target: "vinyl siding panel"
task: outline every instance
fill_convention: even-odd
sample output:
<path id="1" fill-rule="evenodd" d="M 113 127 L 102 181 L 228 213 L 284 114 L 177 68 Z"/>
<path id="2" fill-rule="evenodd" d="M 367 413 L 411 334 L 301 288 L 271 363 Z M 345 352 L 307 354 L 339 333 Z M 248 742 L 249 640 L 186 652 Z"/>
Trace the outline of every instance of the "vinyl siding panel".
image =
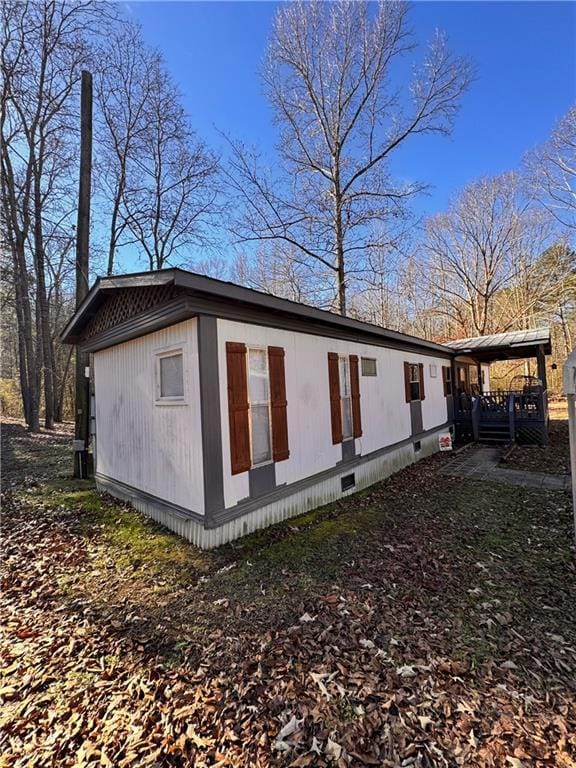
<path id="1" fill-rule="evenodd" d="M 197 322 L 192 319 L 151 334 L 95 353 L 93 358 L 96 398 L 97 472 L 175 504 L 202 514 L 204 509 L 203 470 L 198 363 Z M 184 377 L 186 404 L 156 405 L 156 353 L 174 345 L 182 345 Z"/>
<path id="2" fill-rule="evenodd" d="M 423 430 L 428 430 L 444 424 L 447 419 L 447 407 L 442 384 L 441 365 L 447 363 L 444 359 L 364 344 L 225 320 L 218 320 L 218 331 L 221 408 L 226 413 L 227 403 L 225 346 L 227 341 L 244 343 L 248 346 L 279 346 L 285 349 L 285 363 L 288 429 L 290 437 L 290 458 L 275 465 L 276 485 L 293 483 L 335 466 L 342 461 L 342 445 L 332 443 L 327 353 L 334 352 L 344 355 L 354 355 L 376 358 L 377 377 L 359 376 L 363 435 L 355 440 L 356 455 L 363 455 L 409 438 L 411 433 L 410 404 L 405 402 L 403 362 L 423 363 L 427 397 L 422 403 Z M 232 475 L 230 460 L 230 440 L 228 423 L 223 421 L 222 433 L 225 507 L 230 508 L 249 496 L 248 472 Z M 430 375 L 430 364 L 436 365 L 436 377 Z"/>

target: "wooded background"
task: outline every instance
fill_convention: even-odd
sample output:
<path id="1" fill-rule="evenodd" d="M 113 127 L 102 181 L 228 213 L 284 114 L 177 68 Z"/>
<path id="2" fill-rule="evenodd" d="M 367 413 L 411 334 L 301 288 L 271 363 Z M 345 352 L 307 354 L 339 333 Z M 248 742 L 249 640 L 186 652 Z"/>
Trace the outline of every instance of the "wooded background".
<path id="1" fill-rule="evenodd" d="M 94 152 L 91 257 L 91 274 L 115 274 L 121 258 L 135 271 L 180 266 L 436 341 L 544 325 L 552 327 L 554 353 L 551 362 L 561 363 L 573 346 L 576 333 L 576 107 L 555 126 L 547 142 L 528 153 L 522 166 L 497 177 L 477 179 L 455 193 L 447 210 L 424 221 L 415 218 L 411 202 L 430 182 L 423 167 L 420 182 L 405 184 L 391 176 L 389 161 L 394 152 L 425 134 L 449 135 L 467 90 L 474 86 L 474 63 L 453 55 L 440 34 L 418 59 L 408 25 L 409 7 L 400 1 L 380 3 L 374 13 L 363 3 L 298 3 L 282 5 L 277 14 L 261 76 L 278 130 L 277 157 L 265 157 L 237 137 L 225 136 L 226 151 L 219 157 L 196 133 L 160 52 L 146 45 L 138 25 L 123 16 L 119 5 L 88 2 L 6 2 L 2 6 L 1 198 L 2 234 L 1 274 L 2 326 L 1 404 L 5 415 L 23 415 L 32 431 L 73 416 L 73 350 L 58 343 L 57 334 L 73 311 L 79 147 L 79 99 L 81 70 L 94 74 Z M 394 64 L 403 57 L 415 61 L 411 87 L 398 89 Z M 495 369 L 491 384 L 504 387 L 524 365 L 515 363 Z M 549 389 L 559 394 L 562 371 L 549 371 Z"/>

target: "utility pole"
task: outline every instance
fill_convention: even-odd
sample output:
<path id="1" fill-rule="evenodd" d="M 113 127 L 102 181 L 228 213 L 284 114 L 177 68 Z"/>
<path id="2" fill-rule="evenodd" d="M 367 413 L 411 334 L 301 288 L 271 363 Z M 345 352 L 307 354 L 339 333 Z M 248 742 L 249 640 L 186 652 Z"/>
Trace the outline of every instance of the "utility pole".
<path id="1" fill-rule="evenodd" d="M 82 70 L 81 86 L 80 166 L 76 253 L 76 308 L 77 310 L 89 291 L 89 242 L 92 152 L 92 74 Z M 74 465 L 74 477 L 86 478 L 91 474 L 90 459 L 88 452 L 89 430 L 89 355 L 81 350 L 80 344 L 76 347 L 75 416 Z"/>

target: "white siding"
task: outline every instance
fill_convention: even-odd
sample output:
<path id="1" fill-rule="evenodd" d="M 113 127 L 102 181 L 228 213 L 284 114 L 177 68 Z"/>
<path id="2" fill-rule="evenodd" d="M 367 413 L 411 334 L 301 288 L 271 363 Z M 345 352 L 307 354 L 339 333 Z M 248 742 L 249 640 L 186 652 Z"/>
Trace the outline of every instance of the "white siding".
<path id="1" fill-rule="evenodd" d="M 155 333 L 94 353 L 94 370 L 96 399 L 97 472 L 182 507 L 203 514 L 204 504 L 197 333 L 197 322 L 192 319 Z M 155 400 L 155 353 L 163 348 L 181 344 L 183 348 L 186 403 L 156 405 Z"/>
<path id="2" fill-rule="evenodd" d="M 342 493 L 340 484 L 341 476 L 349 473 L 351 469 L 345 469 L 341 473 L 319 481 L 313 485 L 286 495 L 280 499 L 234 519 L 214 529 L 207 529 L 199 523 L 177 516 L 147 500 L 134 498 L 121 488 L 115 488 L 101 481 L 97 483 L 100 490 L 110 492 L 133 503 L 136 508 L 200 547 L 210 549 L 221 545 L 264 527 L 280 522 L 351 494 L 389 476 L 414 462 L 416 458 L 412 443 L 408 443 L 365 462 L 354 469 L 356 486 L 347 493 Z M 424 437 L 418 457 L 419 459 L 438 451 L 438 433 Z"/>
<path id="3" fill-rule="evenodd" d="M 290 458 L 276 464 L 276 485 L 292 483 L 333 467 L 342 459 L 341 444 L 332 445 L 331 434 L 327 356 L 328 351 L 377 358 L 377 377 L 360 376 L 361 407 L 363 434 L 356 442 L 356 453 L 363 455 L 406 439 L 411 435 L 410 405 L 405 402 L 403 362 L 424 363 L 426 397 L 422 404 L 423 429 L 428 430 L 443 424 L 447 419 L 446 399 L 443 394 L 441 366 L 447 363 L 445 359 L 352 342 L 218 319 L 218 334 L 225 507 L 230 507 L 249 496 L 248 472 L 231 475 L 225 343 L 229 340 L 257 346 L 282 346 L 285 352 L 286 387 Z M 430 364 L 436 365 L 436 377 L 430 375 Z"/>

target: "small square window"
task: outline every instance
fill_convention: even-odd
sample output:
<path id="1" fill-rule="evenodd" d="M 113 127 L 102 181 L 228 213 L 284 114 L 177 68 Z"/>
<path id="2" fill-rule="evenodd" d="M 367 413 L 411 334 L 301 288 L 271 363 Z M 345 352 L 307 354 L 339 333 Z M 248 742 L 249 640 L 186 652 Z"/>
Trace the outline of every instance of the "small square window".
<path id="1" fill-rule="evenodd" d="M 184 369 L 183 360 L 183 350 L 180 348 L 163 351 L 156 354 L 156 402 L 160 404 L 181 403 L 185 401 Z"/>
<path id="2" fill-rule="evenodd" d="M 183 369 L 182 354 L 177 354 L 160 358 L 160 397 L 184 397 Z"/>
<path id="3" fill-rule="evenodd" d="M 421 449 L 421 441 L 415 441 L 413 445 L 414 449 L 415 452 L 419 452 Z"/>
<path id="4" fill-rule="evenodd" d="M 377 376 L 377 368 L 376 359 L 363 357 L 361 359 L 361 366 L 362 376 L 370 376 L 374 377 Z"/>

